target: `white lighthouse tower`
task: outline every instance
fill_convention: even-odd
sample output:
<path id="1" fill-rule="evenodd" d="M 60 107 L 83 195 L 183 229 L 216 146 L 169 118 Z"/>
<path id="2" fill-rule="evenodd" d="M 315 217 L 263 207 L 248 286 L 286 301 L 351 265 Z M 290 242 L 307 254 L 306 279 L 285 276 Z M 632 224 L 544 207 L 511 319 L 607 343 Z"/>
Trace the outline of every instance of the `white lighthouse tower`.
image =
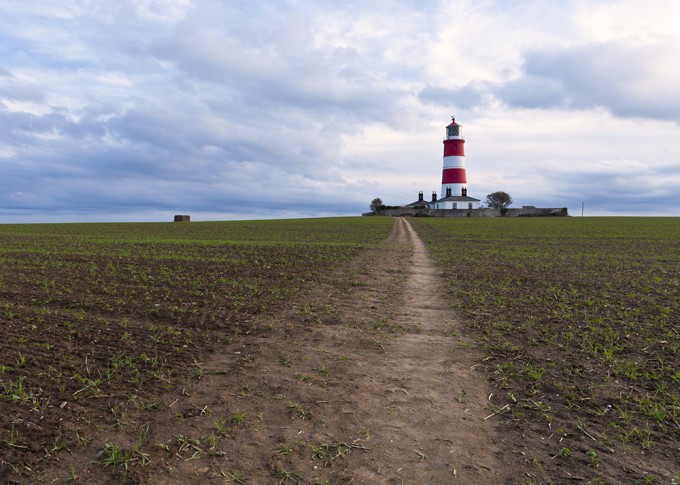
<path id="1" fill-rule="evenodd" d="M 458 196 L 467 196 L 467 185 L 465 161 L 464 147 L 465 141 L 462 137 L 462 126 L 457 123 L 452 116 L 452 121 L 446 128 L 446 137 L 443 141 L 444 146 L 441 197 Z"/>

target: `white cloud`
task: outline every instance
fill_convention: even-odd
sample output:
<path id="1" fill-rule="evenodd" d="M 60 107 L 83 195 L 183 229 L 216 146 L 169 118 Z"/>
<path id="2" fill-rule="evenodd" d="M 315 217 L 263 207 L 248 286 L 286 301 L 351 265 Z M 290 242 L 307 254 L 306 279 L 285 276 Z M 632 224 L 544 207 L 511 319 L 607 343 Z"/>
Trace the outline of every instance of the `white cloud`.
<path id="1" fill-rule="evenodd" d="M 592 41 L 599 42 L 606 42 L 613 39 L 628 39 L 634 44 L 656 44 L 670 38 L 678 39 L 679 35 L 677 24 L 677 20 L 680 16 L 680 4 L 674 0 L 655 0 L 651 2 L 646 0 L 604 1 L 597 3 L 587 0 L 576 3 L 574 20 L 585 36 Z"/>
<path id="2" fill-rule="evenodd" d="M 572 197 L 612 186 L 599 195 L 604 210 L 622 210 L 616 191 L 635 167 L 639 173 L 637 200 L 649 199 L 658 207 L 677 207 L 680 99 L 675 88 L 680 80 L 680 39 L 670 19 L 678 9 L 671 0 L 660 3 L 666 8 L 638 11 L 642 4 L 638 0 L 549 2 L 530 0 L 512 2 L 459 0 L 420 3 L 400 1 L 322 3 L 302 0 L 283 2 L 243 2 L 146 0 L 113 2 L 25 2 L 0 5 L 0 170 L 0 204 L 5 220 L 26 218 L 29 213 L 75 217 L 79 209 L 88 217 L 143 217 L 175 210 L 213 214 L 341 214 L 362 212 L 375 195 L 392 204 L 414 201 L 418 191 L 439 190 L 443 129 L 452 113 L 465 127 L 471 192 L 480 199 L 490 191 L 508 189 L 519 202 L 537 200 L 548 205 L 573 204 Z"/>
<path id="3" fill-rule="evenodd" d="M 616 115 L 627 117 L 671 119 L 679 122 L 680 97 L 675 86 L 680 76 L 680 69 L 672 63 L 669 54 L 673 51 L 666 46 L 651 46 L 637 47 L 625 46 L 621 42 L 580 46 L 556 51 L 533 51 L 527 53 L 522 76 L 496 88 L 496 94 L 511 106 L 538 108 L 563 107 L 581 109 L 604 107 Z"/>

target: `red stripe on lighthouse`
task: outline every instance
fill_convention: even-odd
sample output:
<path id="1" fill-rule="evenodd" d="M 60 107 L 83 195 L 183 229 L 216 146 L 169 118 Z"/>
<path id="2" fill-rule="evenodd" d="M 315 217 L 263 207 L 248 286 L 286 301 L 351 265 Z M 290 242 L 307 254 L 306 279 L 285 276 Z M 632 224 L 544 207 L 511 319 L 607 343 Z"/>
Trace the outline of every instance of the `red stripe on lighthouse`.
<path id="1" fill-rule="evenodd" d="M 466 173 L 464 168 L 451 168 L 443 170 L 442 179 L 442 184 L 457 184 L 455 183 L 463 184 L 467 183 L 466 178 Z"/>
<path id="2" fill-rule="evenodd" d="M 465 140 L 461 139 L 452 139 L 443 141 L 444 145 L 444 157 L 451 156 L 464 156 L 464 146 Z"/>

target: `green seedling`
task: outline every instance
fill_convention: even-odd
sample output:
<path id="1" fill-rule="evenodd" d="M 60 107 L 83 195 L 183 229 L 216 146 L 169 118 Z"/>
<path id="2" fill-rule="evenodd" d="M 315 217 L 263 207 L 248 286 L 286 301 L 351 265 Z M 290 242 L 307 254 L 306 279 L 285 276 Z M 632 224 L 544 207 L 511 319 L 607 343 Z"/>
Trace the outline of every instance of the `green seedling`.
<path id="1" fill-rule="evenodd" d="M 465 390 L 463 389 L 457 394 L 455 398 L 457 402 L 462 403 L 466 403 L 467 401 L 466 394 L 467 394 Z"/>
<path id="2" fill-rule="evenodd" d="M 309 411 L 303 404 L 291 401 L 288 401 L 287 408 L 292 412 L 302 418 L 305 418 L 309 416 Z"/>

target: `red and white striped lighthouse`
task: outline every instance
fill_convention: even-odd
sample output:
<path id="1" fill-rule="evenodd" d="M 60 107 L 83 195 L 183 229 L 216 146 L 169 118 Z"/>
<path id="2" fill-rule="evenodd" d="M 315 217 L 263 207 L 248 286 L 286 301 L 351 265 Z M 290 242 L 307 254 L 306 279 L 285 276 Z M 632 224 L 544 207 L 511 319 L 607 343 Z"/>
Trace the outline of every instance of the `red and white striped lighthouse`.
<path id="1" fill-rule="evenodd" d="M 464 147 L 465 140 L 462 138 L 461 127 L 452 116 L 452 121 L 446 128 L 446 137 L 443 141 L 444 147 L 441 198 L 449 196 L 467 196 L 467 186 L 465 162 Z"/>

